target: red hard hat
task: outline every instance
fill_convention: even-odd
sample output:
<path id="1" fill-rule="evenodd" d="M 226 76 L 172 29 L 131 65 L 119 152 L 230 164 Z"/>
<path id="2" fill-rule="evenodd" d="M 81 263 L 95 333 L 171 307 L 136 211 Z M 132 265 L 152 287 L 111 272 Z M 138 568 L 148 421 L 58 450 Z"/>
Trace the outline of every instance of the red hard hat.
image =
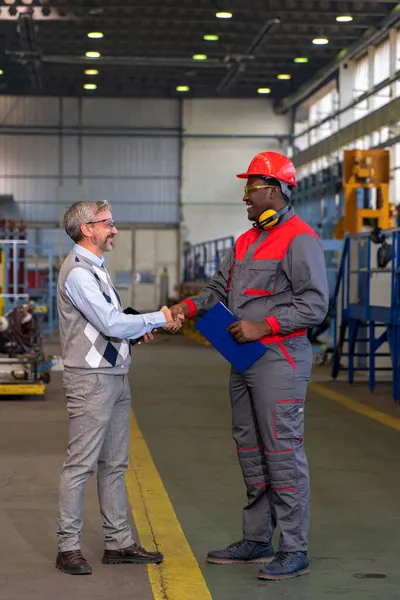
<path id="1" fill-rule="evenodd" d="M 247 171 L 247 172 L 236 175 L 239 178 L 246 179 L 250 176 L 257 176 L 255 175 L 276 179 L 284 182 L 296 188 L 296 171 L 294 166 L 290 159 L 283 155 L 275 152 L 263 152 L 256 155 L 251 162 Z"/>

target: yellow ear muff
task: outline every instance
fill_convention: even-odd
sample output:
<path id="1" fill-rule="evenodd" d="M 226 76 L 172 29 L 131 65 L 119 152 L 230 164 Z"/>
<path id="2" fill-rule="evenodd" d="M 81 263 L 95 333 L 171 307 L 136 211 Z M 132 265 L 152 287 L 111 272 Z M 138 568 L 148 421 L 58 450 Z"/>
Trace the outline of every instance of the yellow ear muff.
<path id="1" fill-rule="evenodd" d="M 269 229 L 275 226 L 278 222 L 280 218 L 280 216 L 276 211 L 272 209 L 268 209 L 261 214 L 258 219 L 258 226 L 264 229 Z M 277 218 L 273 219 L 274 215 L 277 215 Z"/>

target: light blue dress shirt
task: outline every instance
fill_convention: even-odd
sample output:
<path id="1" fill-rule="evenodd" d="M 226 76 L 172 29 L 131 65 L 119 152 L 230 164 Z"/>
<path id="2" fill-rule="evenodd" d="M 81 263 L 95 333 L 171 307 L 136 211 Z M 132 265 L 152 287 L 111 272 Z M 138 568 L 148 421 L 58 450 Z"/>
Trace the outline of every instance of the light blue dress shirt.
<path id="1" fill-rule="evenodd" d="M 166 325 L 165 315 L 160 311 L 138 315 L 127 315 L 118 311 L 114 306 L 105 299 L 94 276 L 87 269 L 76 267 L 70 271 L 65 283 L 66 293 L 73 304 L 95 328 L 106 336 L 123 339 L 136 339 L 155 329 Z M 74 244 L 73 251 L 87 259 L 95 265 L 105 270 L 103 257 L 100 258 L 78 244 Z"/>

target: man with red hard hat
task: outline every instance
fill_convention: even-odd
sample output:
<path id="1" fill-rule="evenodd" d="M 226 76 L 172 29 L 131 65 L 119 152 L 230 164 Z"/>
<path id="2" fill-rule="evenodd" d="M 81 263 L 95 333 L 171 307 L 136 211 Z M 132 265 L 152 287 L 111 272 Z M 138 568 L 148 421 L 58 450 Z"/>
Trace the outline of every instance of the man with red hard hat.
<path id="1" fill-rule="evenodd" d="M 304 404 L 312 363 L 312 352 L 306 329 L 321 324 L 327 312 L 329 296 L 323 248 L 314 231 L 295 214 L 290 202 L 292 191 L 296 186 L 296 174 L 294 166 L 288 158 L 275 152 L 263 152 L 255 156 L 246 172 L 237 176 L 247 180 L 243 200 L 253 227 L 239 237 L 229 255 L 224 259 L 215 275 L 196 296 L 188 298 L 171 308 L 173 318 L 190 318 L 208 311 L 218 302 L 224 303 L 238 319 L 230 328 L 231 334 L 241 343 L 259 340 L 267 346 L 266 353 L 242 374 L 232 368 L 230 380 L 230 393 L 232 409 L 233 435 L 247 491 L 247 505 L 243 511 L 243 539 L 222 550 L 209 552 L 207 562 L 222 564 L 265 563 L 257 576 L 262 579 L 275 580 L 299 576 L 310 572 L 307 553 L 310 503 L 309 469 L 303 444 L 304 424 Z M 271 539 L 277 522 L 281 531 L 278 551 L 274 554 Z"/>

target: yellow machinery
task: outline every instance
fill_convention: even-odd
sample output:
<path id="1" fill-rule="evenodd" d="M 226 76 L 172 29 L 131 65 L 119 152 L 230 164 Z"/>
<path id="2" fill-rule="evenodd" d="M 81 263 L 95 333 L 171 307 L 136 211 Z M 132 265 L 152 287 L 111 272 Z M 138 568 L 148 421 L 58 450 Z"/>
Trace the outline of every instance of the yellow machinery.
<path id="1" fill-rule="evenodd" d="M 389 204 L 389 181 L 390 177 L 389 164 L 389 152 L 385 150 L 349 150 L 344 152 L 343 177 L 344 205 L 343 217 L 336 225 L 334 235 L 336 239 L 343 239 L 345 234 L 353 234 L 362 232 L 367 228 L 376 229 L 374 228 L 386 229 L 395 226 L 394 207 Z"/>

